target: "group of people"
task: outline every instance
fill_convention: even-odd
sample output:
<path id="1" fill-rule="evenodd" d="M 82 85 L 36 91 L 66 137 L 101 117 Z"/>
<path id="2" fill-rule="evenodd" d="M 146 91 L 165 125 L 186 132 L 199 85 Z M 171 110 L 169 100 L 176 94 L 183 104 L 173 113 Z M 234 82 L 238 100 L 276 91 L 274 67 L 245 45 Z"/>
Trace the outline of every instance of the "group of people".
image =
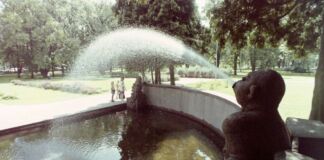
<path id="1" fill-rule="evenodd" d="M 114 98 L 116 90 L 117 90 L 116 99 L 124 100 L 125 98 L 125 91 L 124 76 L 123 78 L 122 76 L 120 81 L 117 81 L 116 86 L 113 80 L 111 83 L 111 102 L 114 102 Z"/>

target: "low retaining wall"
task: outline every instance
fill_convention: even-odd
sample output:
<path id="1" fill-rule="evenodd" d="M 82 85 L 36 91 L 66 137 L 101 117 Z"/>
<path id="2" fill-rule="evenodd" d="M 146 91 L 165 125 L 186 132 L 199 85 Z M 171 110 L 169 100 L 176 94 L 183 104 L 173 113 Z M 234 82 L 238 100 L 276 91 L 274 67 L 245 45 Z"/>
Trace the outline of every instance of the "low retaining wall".
<path id="1" fill-rule="evenodd" d="M 216 128 L 220 130 L 224 119 L 231 114 L 240 110 L 240 107 L 236 104 L 224 98 L 208 93 L 197 90 L 174 86 L 164 85 L 156 85 L 146 84 L 143 88 L 146 96 L 148 105 L 159 107 L 172 110 L 190 115 L 198 119 L 206 122 Z"/>

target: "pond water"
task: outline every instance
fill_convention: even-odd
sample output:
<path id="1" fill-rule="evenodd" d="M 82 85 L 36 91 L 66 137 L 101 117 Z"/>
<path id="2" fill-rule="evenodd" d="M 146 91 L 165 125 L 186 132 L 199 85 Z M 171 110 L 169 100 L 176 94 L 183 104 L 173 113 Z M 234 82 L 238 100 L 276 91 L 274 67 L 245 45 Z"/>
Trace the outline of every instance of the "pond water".
<path id="1" fill-rule="evenodd" d="M 131 112 L 122 111 L 95 118 L 67 124 L 55 123 L 49 128 L 38 132 L 21 135 L 17 134 L 5 139 L 0 139 L 0 159 L 3 160 L 109 160 L 117 160 L 119 159 L 126 160 L 130 159 L 135 160 L 187 160 L 193 159 L 198 160 L 215 160 L 222 159 L 219 148 L 209 139 L 203 134 L 197 125 L 192 125 L 191 121 L 172 114 L 160 111 L 150 111 L 144 114 L 135 114 Z"/>

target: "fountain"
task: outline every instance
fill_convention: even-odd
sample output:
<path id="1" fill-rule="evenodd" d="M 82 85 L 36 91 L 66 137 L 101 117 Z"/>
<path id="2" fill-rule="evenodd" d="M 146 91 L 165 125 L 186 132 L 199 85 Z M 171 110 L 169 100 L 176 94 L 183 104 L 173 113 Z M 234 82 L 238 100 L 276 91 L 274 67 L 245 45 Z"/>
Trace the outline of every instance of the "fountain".
<path id="1" fill-rule="evenodd" d="M 145 61 L 145 59 L 162 59 L 167 61 L 180 62 L 200 65 L 211 69 L 218 78 L 228 79 L 229 77 L 216 67 L 210 63 L 203 57 L 179 40 L 173 37 L 156 30 L 145 28 L 123 28 L 100 36 L 95 40 L 85 49 L 77 60 L 72 70 L 72 76 L 83 75 L 98 70 L 98 67 L 105 66 L 112 66 L 123 65 L 128 62 L 132 63 L 141 62 L 136 64 L 144 65 L 149 62 Z"/>
<path id="2" fill-rule="evenodd" d="M 110 107 L 105 107 L 65 117 L 55 118 L 51 120 L 20 127 L 0 133 L 0 138 L 6 140 L 0 141 L 0 160 L 18 159 L 37 160 L 44 159 L 48 160 L 63 159 L 105 159 L 109 158 L 114 159 L 185 159 L 192 158 L 217 160 L 222 158 L 221 149 L 224 144 L 221 128 L 222 121 L 232 113 L 240 109 L 237 104 L 221 97 L 200 91 L 176 86 L 146 84 L 140 87 L 147 104 L 151 108 L 144 113 L 134 113 L 126 110 L 126 102 Z M 83 51 L 77 60 L 70 76 L 83 76 L 96 70 L 102 66 L 119 66 L 131 62 L 147 62 L 145 58 L 201 65 L 212 69 L 218 78 L 229 78 L 226 75 L 200 55 L 177 39 L 161 32 L 145 28 L 123 28 L 100 36 Z M 137 103 L 134 108 L 146 110 L 138 104 L 145 103 Z M 136 98 L 131 101 L 139 100 Z"/>

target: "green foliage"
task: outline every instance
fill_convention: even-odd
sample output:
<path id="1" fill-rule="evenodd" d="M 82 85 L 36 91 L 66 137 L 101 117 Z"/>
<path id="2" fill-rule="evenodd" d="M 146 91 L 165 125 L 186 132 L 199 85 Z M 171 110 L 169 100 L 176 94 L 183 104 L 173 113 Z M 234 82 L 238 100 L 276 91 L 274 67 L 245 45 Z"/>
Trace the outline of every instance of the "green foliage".
<path id="1" fill-rule="evenodd" d="M 9 95 L 4 95 L 0 98 L 3 100 L 14 100 L 19 99 L 15 96 Z"/>
<path id="2" fill-rule="evenodd" d="M 15 96 L 9 95 L 1 93 L 0 94 L 0 100 L 12 100 L 19 99 Z"/>
<path id="3" fill-rule="evenodd" d="M 157 29 L 174 36 L 182 40 L 187 44 L 204 53 L 206 52 L 206 44 L 204 43 L 209 41 L 201 41 L 201 38 L 208 40 L 208 29 L 204 28 L 200 23 L 196 11 L 194 0 L 167 0 L 169 1 L 161 0 L 133 0 L 131 1 L 117 0 L 113 10 L 117 14 L 119 26 L 143 26 Z M 174 75 L 172 71 L 172 66 L 180 62 L 176 60 L 167 60 L 160 57 L 152 57 L 136 57 L 135 61 L 132 57 L 132 62 L 123 62 L 126 66 L 127 70 L 132 71 L 137 71 L 143 74 L 146 70 L 155 71 L 156 83 L 161 83 L 160 69 L 166 66 L 171 67 L 170 76 Z"/>
<path id="4" fill-rule="evenodd" d="M 74 93 L 85 94 L 89 95 L 94 94 L 98 94 L 103 92 L 103 90 L 85 85 L 81 83 L 77 83 L 66 84 L 62 83 L 46 82 L 36 82 L 38 83 L 24 81 L 18 80 L 12 80 L 11 83 L 13 83 L 15 85 L 25 86 L 34 87 L 52 90 L 56 90 L 65 92 Z"/>
<path id="5" fill-rule="evenodd" d="M 250 1 L 240 0 L 226 0 L 221 2 L 220 2 L 209 11 L 212 22 L 212 26 L 214 27 L 216 36 L 224 42 L 228 40 L 232 44 L 239 48 L 244 47 L 249 42 L 259 48 L 264 47 L 268 43 L 276 46 L 280 40 L 285 40 L 290 48 L 295 50 L 299 54 L 305 54 L 305 51 L 315 50 L 318 47 L 316 41 L 319 37 L 320 33 L 320 29 L 318 27 L 321 23 L 321 15 L 323 8 L 324 1 L 307 1 L 289 0 L 281 2 L 273 1 L 273 2 L 254 0 Z"/>
<path id="6" fill-rule="evenodd" d="M 94 2 L 90 3 L 84 0 L 9 0 L 3 0 L 4 7 L 0 15 L 0 29 L 1 33 L 0 44 L 0 54 L 4 55 L 4 60 L 17 67 L 26 67 L 31 72 L 39 68 L 44 69 L 48 69 L 60 66 L 70 67 L 82 47 L 86 45 L 98 35 L 104 32 L 109 31 L 117 26 L 117 22 L 111 9 L 111 4 L 104 2 Z"/>
<path id="7" fill-rule="evenodd" d="M 227 40 L 237 48 L 241 48 L 245 46 L 249 43 L 256 46 L 258 48 L 263 48 L 267 43 L 277 47 L 279 42 L 286 41 L 288 47 L 293 50 L 297 54 L 303 56 L 310 52 L 319 51 L 320 54 L 317 72 L 315 79 L 316 83 L 315 82 L 312 111 L 311 117 L 318 120 L 324 121 L 324 104 L 323 91 L 324 85 L 320 82 L 324 82 L 324 76 L 322 76 L 322 71 L 324 67 L 324 1 L 320 0 L 311 0 L 307 1 L 293 0 L 276 1 L 258 0 L 252 0 L 248 1 L 244 0 L 224 0 L 210 10 L 213 27 L 216 29 L 215 33 L 220 40 L 225 42 Z"/>
<path id="8" fill-rule="evenodd" d="M 197 66 L 193 66 L 187 67 L 184 66 L 177 68 L 177 72 L 180 77 L 197 78 L 216 78 L 214 73 L 211 69 L 204 67 Z"/>
<path id="9" fill-rule="evenodd" d="M 194 47 L 195 48 L 200 50 L 201 46 L 206 44 L 202 44 L 209 41 L 201 41 L 202 37 L 208 38 L 208 29 L 204 28 L 200 23 L 196 11 L 194 0 L 167 0 L 169 1 L 161 0 L 135 0 L 131 1 L 117 0 L 114 7 L 114 11 L 118 17 L 118 21 L 121 26 L 126 26 L 130 25 L 135 26 L 148 26 L 162 31 L 175 36 L 180 39 L 182 39 L 185 43 Z"/>

